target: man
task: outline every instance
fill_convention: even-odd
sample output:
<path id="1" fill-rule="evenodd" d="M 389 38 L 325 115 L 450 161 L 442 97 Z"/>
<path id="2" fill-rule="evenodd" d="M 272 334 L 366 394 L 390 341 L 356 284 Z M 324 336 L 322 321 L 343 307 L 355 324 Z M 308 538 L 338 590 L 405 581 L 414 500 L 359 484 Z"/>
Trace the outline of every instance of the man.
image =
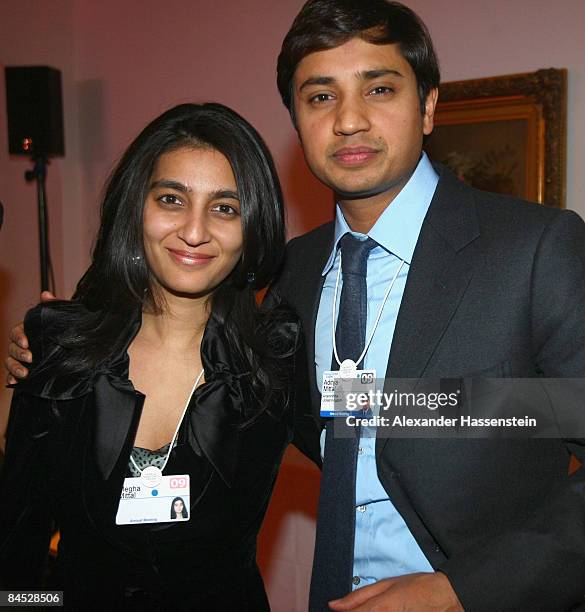
<path id="1" fill-rule="evenodd" d="M 423 137 L 431 132 L 440 76 L 432 43 L 423 23 L 405 6 L 382 0 L 308 0 L 286 37 L 278 63 L 278 87 L 298 132 L 307 162 L 318 179 L 333 189 L 338 203 L 335 221 L 291 242 L 278 290 L 301 314 L 307 337 L 314 404 L 317 411 L 323 372 L 332 369 L 333 337 L 339 342 L 357 326 L 358 312 L 333 334 L 332 301 L 344 302 L 335 286 L 346 233 L 375 242 L 366 258 L 367 321 L 361 344 L 367 350 L 358 369 L 376 369 L 378 377 L 532 376 L 577 377 L 585 375 L 585 227 L 574 213 L 555 211 L 472 190 L 441 169 L 438 175 L 422 151 Z M 584 455 L 583 443 L 554 440 L 453 440 L 361 438 L 357 453 L 352 517 L 342 518 L 343 496 L 326 494 L 331 479 L 338 489 L 344 486 L 336 466 L 328 471 L 329 450 L 340 440 L 325 437 L 324 468 L 310 609 L 326 609 L 327 601 L 354 592 L 330 606 L 337 610 L 565 610 L 583 601 L 585 594 L 585 502 L 583 474 L 567 477 L 570 451 Z M 354 521 L 352 548 L 344 549 L 339 526 Z M 350 554 L 349 570 L 342 557 Z M 396 275 L 384 306 L 384 296 Z M 347 453 L 340 461 L 352 462 Z"/>
<path id="2" fill-rule="evenodd" d="M 292 241 L 277 291 L 299 311 L 305 328 L 315 411 L 318 416 L 322 374 L 350 356 L 360 369 L 376 369 L 378 377 L 543 376 L 583 376 L 585 369 L 585 326 L 581 312 L 585 297 L 585 227 L 575 214 L 547 209 L 472 190 L 444 170 L 435 170 L 422 151 L 423 137 L 431 132 L 440 76 L 432 43 L 423 23 L 405 6 L 384 0 L 308 0 L 284 41 L 278 64 L 278 86 L 295 125 L 309 166 L 317 177 L 334 191 L 338 203 L 335 221 Z M 361 437 L 358 445 L 342 445 L 328 427 L 323 435 L 324 468 L 310 609 L 360 610 L 567 610 L 583 601 L 585 594 L 585 503 L 583 470 L 567 478 L 570 451 L 584 457 L 581 441 L 535 440 L 423 440 Z M 351 484 L 339 471 L 351 466 Z"/>

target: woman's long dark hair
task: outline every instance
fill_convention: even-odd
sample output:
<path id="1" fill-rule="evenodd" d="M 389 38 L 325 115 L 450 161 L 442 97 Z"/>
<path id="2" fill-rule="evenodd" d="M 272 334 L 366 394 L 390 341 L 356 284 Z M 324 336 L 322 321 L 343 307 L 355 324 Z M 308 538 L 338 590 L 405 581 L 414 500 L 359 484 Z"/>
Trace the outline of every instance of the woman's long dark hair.
<path id="1" fill-rule="evenodd" d="M 285 246 L 284 215 L 282 193 L 272 158 L 261 137 L 249 123 L 232 110 L 220 104 L 209 103 L 201 105 L 185 104 L 174 107 L 151 122 L 129 146 L 108 180 L 101 208 L 101 221 L 90 266 L 81 279 L 71 301 L 48 303 L 47 307 L 61 311 L 63 328 L 60 334 L 60 353 L 57 367 L 62 375 L 97 369 L 119 350 L 127 339 L 122 332 L 138 308 L 159 307 L 144 253 L 143 236 L 143 209 L 155 165 L 162 154 L 184 147 L 209 147 L 222 153 L 230 163 L 237 184 L 243 233 L 243 251 L 238 264 L 211 296 L 211 310 L 222 324 L 231 349 L 245 368 L 251 372 L 255 389 L 269 391 L 273 382 L 269 357 L 273 348 L 264 331 L 266 314 L 256 306 L 255 290 L 266 286 L 274 277 L 280 266 Z M 51 359 L 51 367 L 56 367 L 56 361 Z"/>
<path id="2" fill-rule="evenodd" d="M 177 518 L 177 514 L 174 508 L 174 506 L 175 502 L 180 501 L 183 503 L 183 509 L 181 513 L 182 518 L 187 519 L 188 517 L 188 513 L 185 504 L 184 500 L 180 497 L 176 497 L 172 500 L 171 507 L 170 519 L 175 519 Z"/>

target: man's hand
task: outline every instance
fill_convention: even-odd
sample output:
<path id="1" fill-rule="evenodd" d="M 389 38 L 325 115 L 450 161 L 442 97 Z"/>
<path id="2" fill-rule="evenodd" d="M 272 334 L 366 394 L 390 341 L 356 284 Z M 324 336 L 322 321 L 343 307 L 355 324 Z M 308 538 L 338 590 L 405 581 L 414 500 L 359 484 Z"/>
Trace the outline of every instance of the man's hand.
<path id="1" fill-rule="evenodd" d="M 22 322 L 12 328 L 9 336 L 10 342 L 8 351 L 10 356 L 5 359 L 5 366 L 8 372 L 6 380 L 7 384 L 15 384 L 19 378 L 22 379 L 28 375 L 28 370 L 22 363 L 32 363 L 32 355 L 28 348 L 28 341 L 24 331 L 24 326 Z"/>
<path id="2" fill-rule="evenodd" d="M 5 360 L 5 366 L 8 372 L 6 380 L 8 384 L 15 384 L 18 379 L 24 379 L 28 374 L 28 369 L 23 365 L 26 363 L 32 363 L 32 354 L 29 350 L 28 340 L 25 334 L 22 321 L 12 329 L 9 336 L 10 342 L 8 351 L 9 355 Z M 57 299 L 51 292 L 45 291 L 41 293 L 41 301 L 45 302 Z"/>
<path id="3" fill-rule="evenodd" d="M 361 588 L 342 598 L 328 603 L 330 608 L 337 611 L 376 612 L 463 612 L 463 608 L 445 575 L 439 572 L 434 573 L 416 573 L 382 580 L 374 584 Z"/>

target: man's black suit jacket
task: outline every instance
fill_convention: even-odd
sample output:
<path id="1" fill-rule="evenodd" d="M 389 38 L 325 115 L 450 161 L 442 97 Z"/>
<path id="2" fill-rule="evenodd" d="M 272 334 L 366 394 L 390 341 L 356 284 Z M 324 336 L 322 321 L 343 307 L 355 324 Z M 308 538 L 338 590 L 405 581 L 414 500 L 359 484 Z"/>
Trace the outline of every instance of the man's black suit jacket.
<path id="1" fill-rule="evenodd" d="M 484 376 L 489 377 L 585 377 L 585 224 L 575 213 L 556 210 L 472 189 L 442 169 L 439 183 L 419 236 L 397 320 L 386 376 L 396 378 Z M 585 467 L 568 477 L 570 453 L 585 461 L 584 440 L 377 439 L 378 477 L 433 567 L 447 574 L 466 611 L 539 610 L 567 610 L 585 602 Z M 286 263 L 276 291 L 297 310 L 305 327 L 313 408 L 318 416 L 319 399 L 314 366 L 315 323 L 323 280 L 321 273 L 332 246 L 334 226 L 332 222 L 289 242 Z"/>

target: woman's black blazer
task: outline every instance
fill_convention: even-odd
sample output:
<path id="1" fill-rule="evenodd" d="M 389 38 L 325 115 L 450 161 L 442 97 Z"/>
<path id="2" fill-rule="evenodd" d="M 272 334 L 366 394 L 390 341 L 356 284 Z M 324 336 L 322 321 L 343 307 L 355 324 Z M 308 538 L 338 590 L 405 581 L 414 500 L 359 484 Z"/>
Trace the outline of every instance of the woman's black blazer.
<path id="1" fill-rule="evenodd" d="M 33 371 L 29 380 L 15 387 L 8 430 L 7 450 L 0 495 L 0 584 L 2 589 L 33 589 L 41 586 L 52 525 L 57 525 L 61 534 L 58 558 L 58 581 L 62 582 L 66 608 L 94 610 L 123 607 L 149 609 L 266 611 L 268 603 L 256 562 L 256 540 L 284 450 L 292 438 L 296 421 L 298 446 L 315 453 L 317 435 L 306 398 L 304 353 L 298 321 L 291 315 L 272 330 L 281 348 L 290 347 L 280 364 L 284 393 L 258 416 L 259 401 L 254 395 L 249 376 L 231 353 L 221 324 L 213 314 L 207 325 L 201 347 L 206 382 L 194 392 L 165 472 L 191 475 L 190 520 L 177 523 L 124 526 L 114 525 L 117 507 L 144 400 L 128 379 L 128 357 L 126 349 L 140 326 L 139 312 L 124 330 L 123 348 L 96 372 L 55 377 L 55 368 Z M 28 313 L 25 326 L 37 364 L 57 348 L 59 323 L 55 311 L 41 305 Z"/>

